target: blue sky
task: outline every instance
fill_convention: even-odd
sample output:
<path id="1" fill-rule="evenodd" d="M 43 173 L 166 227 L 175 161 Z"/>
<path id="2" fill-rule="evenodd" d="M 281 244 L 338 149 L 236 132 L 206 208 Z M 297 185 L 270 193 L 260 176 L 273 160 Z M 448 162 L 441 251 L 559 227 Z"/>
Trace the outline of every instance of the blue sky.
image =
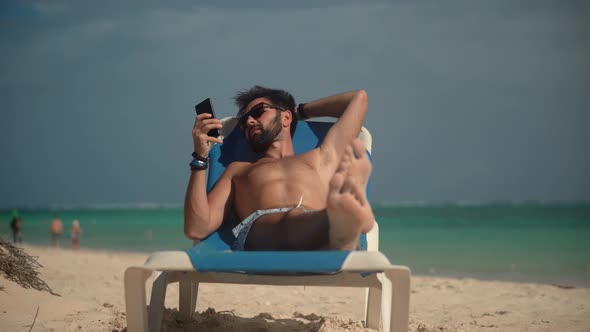
<path id="1" fill-rule="evenodd" d="M 370 199 L 381 202 L 532 201 L 590 201 L 590 160 L 588 152 L 590 114 L 590 7 L 585 1 L 465 1 L 425 2 L 401 1 L 226 1 L 195 2 L 109 1 L 3 2 L 0 6 L 0 83 L 2 94 L 0 189 L 0 208 L 102 204 L 181 204 L 188 179 L 194 104 L 210 96 L 220 117 L 236 113 L 231 98 L 237 91 L 257 84 L 289 90 L 300 103 L 351 89 L 365 88 L 369 95 L 369 112 L 365 123 L 374 136 L 374 169 Z"/>

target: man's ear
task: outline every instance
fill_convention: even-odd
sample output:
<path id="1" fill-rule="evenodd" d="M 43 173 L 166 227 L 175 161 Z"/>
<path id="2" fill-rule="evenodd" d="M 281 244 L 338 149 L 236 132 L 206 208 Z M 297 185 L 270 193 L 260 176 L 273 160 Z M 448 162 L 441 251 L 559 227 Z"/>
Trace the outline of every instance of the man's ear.
<path id="1" fill-rule="evenodd" d="M 283 111 L 285 112 L 281 112 L 285 115 L 281 118 L 283 119 L 282 124 L 283 127 L 290 127 L 291 123 L 293 120 L 293 115 L 292 111 Z"/>

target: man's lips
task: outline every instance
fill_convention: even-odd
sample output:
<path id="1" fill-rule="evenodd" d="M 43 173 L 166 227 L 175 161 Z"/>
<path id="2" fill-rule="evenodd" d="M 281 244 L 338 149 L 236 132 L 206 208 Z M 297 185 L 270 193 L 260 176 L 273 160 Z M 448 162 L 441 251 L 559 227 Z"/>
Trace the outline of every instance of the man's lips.
<path id="1" fill-rule="evenodd" d="M 248 136 L 251 137 L 255 134 L 256 131 L 261 131 L 260 127 L 256 126 L 252 127 L 248 130 Z"/>

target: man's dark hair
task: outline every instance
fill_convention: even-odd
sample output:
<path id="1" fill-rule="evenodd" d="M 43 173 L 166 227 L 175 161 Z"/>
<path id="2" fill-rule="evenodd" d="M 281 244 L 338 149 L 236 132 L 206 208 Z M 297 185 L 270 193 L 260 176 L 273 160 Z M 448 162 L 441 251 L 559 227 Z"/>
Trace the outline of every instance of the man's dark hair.
<path id="1" fill-rule="evenodd" d="M 239 110 L 238 115 L 242 114 L 249 103 L 258 98 L 266 98 L 275 106 L 282 108 L 291 112 L 292 118 L 290 129 L 291 136 L 293 136 L 297 125 L 297 120 L 295 116 L 295 101 L 292 95 L 287 91 L 276 89 L 271 89 L 257 85 L 249 89 L 240 91 L 234 96 L 234 101 Z"/>

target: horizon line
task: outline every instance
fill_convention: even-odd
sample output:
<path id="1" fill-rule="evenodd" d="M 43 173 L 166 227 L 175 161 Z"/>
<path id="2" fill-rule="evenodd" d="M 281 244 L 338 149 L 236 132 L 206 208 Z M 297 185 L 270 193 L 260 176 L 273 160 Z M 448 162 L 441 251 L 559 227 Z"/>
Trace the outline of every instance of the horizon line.
<path id="1" fill-rule="evenodd" d="M 536 204 L 540 205 L 547 204 L 558 205 L 581 204 L 590 204 L 590 200 L 501 200 L 479 201 L 458 200 L 456 201 L 376 201 L 370 202 L 371 205 L 381 207 L 443 206 L 479 206 L 502 205 L 532 205 Z M 25 205 L 9 207 L 0 207 L 0 212 L 6 211 L 17 210 L 82 210 L 86 209 L 93 210 L 141 209 L 149 210 L 154 209 L 169 209 L 182 208 L 184 204 L 174 203 L 164 203 L 143 202 L 139 203 L 102 203 L 80 204 L 59 204 L 37 205 Z"/>

